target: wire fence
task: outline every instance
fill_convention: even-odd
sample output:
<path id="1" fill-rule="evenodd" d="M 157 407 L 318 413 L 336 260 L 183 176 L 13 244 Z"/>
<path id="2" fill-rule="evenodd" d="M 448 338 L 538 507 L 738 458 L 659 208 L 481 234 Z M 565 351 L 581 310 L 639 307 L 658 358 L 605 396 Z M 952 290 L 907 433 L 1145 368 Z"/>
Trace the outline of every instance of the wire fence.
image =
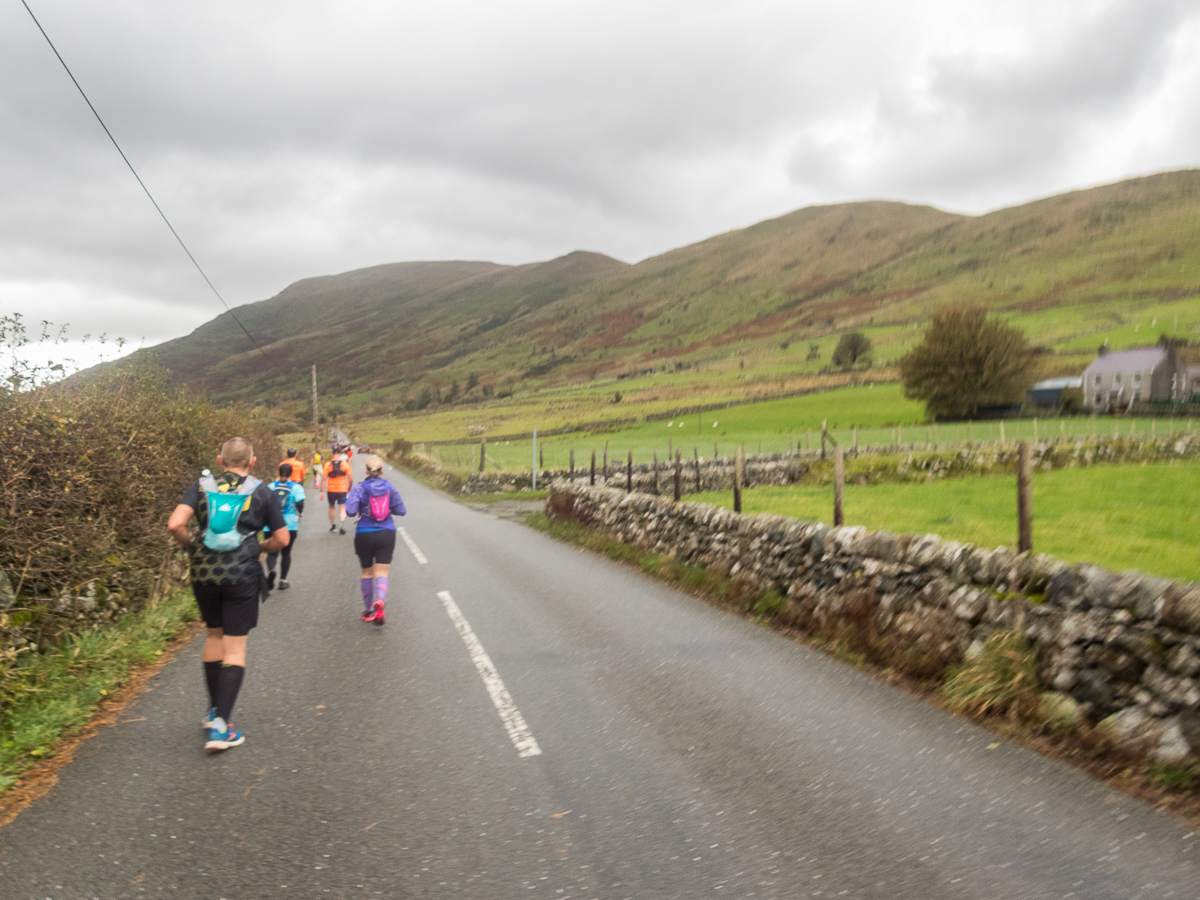
<path id="1" fill-rule="evenodd" d="M 829 424 L 824 431 L 826 452 L 839 445 L 847 452 L 954 452 L 967 446 L 1013 445 L 1027 439 L 1037 443 L 1085 439 L 1094 442 L 1124 439 L 1141 440 L 1193 435 L 1193 418 L 1091 416 L 1041 419 L 1027 418 L 861 428 L 851 425 Z M 702 460 L 733 457 L 739 448 L 747 454 L 774 454 L 788 452 L 821 452 L 823 431 L 819 425 L 802 427 L 789 432 L 744 430 L 734 433 L 722 432 L 719 419 L 697 429 L 693 421 L 665 422 L 657 435 L 641 427 L 636 433 L 603 435 L 564 435 L 538 439 L 537 469 L 569 469 L 573 453 L 576 467 L 588 466 L 593 450 L 601 464 L 606 457 L 610 464 L 624 463 L 631 451 L 637 464 L 649 463 L 655 455 L 665 461 L 679 449 L 689 460 L 698 455 Z M 480 452 L 485 453 L 483 471 L 519 473 L 532 471 L 535 466 L 532 440 L 484 441 L 477 445 L 419 443 L 416 449 L 447 467 L 476 471 L 480 470 Z"/>

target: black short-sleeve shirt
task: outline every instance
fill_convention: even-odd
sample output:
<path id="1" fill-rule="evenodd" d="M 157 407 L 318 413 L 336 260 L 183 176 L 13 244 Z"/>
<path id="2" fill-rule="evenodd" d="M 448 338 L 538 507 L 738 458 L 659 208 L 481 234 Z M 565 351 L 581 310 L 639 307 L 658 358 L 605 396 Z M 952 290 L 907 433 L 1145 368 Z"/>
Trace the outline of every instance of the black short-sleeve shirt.
<path id="1" fill-rule="evenodd" d="M 243 541 L 237 549 L 224 553 L 212 550 L 198 540 L 192 551 L 192 581 L 231 586 L 260 577 L 261 569 L 258 562 L 258 533 L 264 529 L 272 533 L 286 526 L 278 500 L 274 493 L 263 484 L 252 492 L 250 506 L 239 516 L 238 529 L 243 533 Z M 186 490 L 180 503 L 195 509 L 201 533 L 207 528 L 208 513 L 206 495 L 197 481 Z M 217 485 L 228 485 L 231 491 L 236 491 L 246 478 L 231 472 L 226 472 L 216 477 Z"/>

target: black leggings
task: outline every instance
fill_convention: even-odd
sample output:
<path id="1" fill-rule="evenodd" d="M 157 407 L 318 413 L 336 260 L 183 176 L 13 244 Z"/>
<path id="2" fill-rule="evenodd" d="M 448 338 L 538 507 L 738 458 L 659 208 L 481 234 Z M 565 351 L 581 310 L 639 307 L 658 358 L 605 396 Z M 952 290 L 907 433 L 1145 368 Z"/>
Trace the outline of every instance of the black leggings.
<path id="1" fill-rule="evenodd" d="M 291 555 L 293 547 L 298 537 L 298 531 L 289 531 L 289 541 L 288 545 L 278 552 L 268 554 L 267 561 L 268 571 L 274 571 L 277 558 L 281 556 L 280 569 L 280 578 L 286 581 L 291 565 Z"/>

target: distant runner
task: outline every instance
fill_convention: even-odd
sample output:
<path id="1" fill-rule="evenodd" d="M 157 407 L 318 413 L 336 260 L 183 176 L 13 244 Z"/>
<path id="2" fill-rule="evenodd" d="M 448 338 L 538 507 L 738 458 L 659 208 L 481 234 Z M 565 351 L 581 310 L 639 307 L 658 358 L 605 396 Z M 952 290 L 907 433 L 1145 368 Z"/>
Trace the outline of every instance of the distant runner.
<path id="1" fill-rule="evenodd" d="M 244 736 L 229 720 L 245 674 L 247 634 L 257 625 L 262 570 L 258 554 L 276 552 L 288 546 L 289 534 L 276 495 L 249 473 L 255 462 L 252 445 L 238 436 L 225 442 L 216 460 L 224 471 L 214 478 L 206 469 L 200 480 L 189 487 L 168 521 L 168 529 L 183 549 L 191 551 L 192 590 L 208 630 L 202 658 L 211 707 L 202 722 L 207 730 L 206 751 L 221 751 L 244 743 Z M 200 526 L 200 539 L 194 542 L 187 525 L 195 514 Z M 256 535 L 265 529 L 271 536 L 260 542 Z"/>
<path id="2" fill-rule="evenodd" d="M 293 548 L 298 537 L 300 518 L 303 513 L 305 498 L 305 491 L 302 485 L 291 478 L 296 462 L 283 462 L 279 467 L 279 479 L 268 485 L 279 501 L 289 536 L 289 543 L 277 553 L 269 553 L 267 557 L 267 591 L 274 590 L 276 575 L 275 569 L 277 560 L 281 559 L 278 586 L 280 590 L 287 590 L 290 586 L 288 579 Z"/>
<path id="3" fill-rule="evenodd" d="M 337 530 L 341 534 L 345 534 L 344 524 L 346 516 L 345 504 L 347 495 L 353 483 L 349 463 L 340 452 L 324 465 L 322 489 L 328 499 L 330 527 L 330 532 Z M 340 510 L 340 514 L 334 510 Z"/>
<path id="4" fill-rule="evenodd" d="M 291 471 L 290 480 L 303 486 L 307 476 L 306 465 L 297 455 L 297 450 L 290 447 L 287 451 L 287 457 L 286 462 L 291 466 Z"/>
<path id="5" fill-rule="evenodd" d="M 396 533 L 393 515 L 406 516 L 406 509 L 399 493 L 393 485 L 382 477 L 384 463 L 380 457 L 372 455 L 366 458 L 366 480 L 352 488 L 347 499 L 345 513 L 359 518 L 354 541 L 362 572 L 360 584 L 364 608 L 360 620 L 382 626 L 385 622 L 385 608 L 389 585 L 388 575 L 394 552 Z"/>

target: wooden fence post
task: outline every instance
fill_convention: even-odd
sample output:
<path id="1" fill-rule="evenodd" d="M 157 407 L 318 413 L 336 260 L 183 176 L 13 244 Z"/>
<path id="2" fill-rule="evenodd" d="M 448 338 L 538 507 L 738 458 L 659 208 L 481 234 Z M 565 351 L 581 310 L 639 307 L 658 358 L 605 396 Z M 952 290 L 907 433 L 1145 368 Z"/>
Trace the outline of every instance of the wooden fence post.
<path id="1" fill-rule="evenodd" d="M 628 453 L 627 472 L 627 492 L 632 492 L 633 488 L 633 455 L 631 449 Z"/>
<path id="2" fill-rule="evenodd" d="M 1020 441 L 1018 457 L 1018 552 L 1030 552 L 1032 548 L 1032 457 L 1030 441 Z"/>
<path id="3" fill-rule="evenodd" d="M 821 460 L 826 461 L 826 448 L 827 426 L 827 420 L 822 420 L 821 427 Z"/>
<path id="4" fill-rule="evenodd" d="M 854 425 L 852 432 L 852 451 L 854 456 L 857 457 L 858 453 L 858 426 Z"/>
<path id="5" fill-rule="evenodd" d="M 734 509 L 735 513 L 741 513 L 742 509 L 742 498 L 741 494 L 742 484 L 742 451 L 740 447 L 735 450 L 734 481 Z"/>
<path id="6" fill-rule="evenodd" d="M 652 461 L 653 483 L 653 489 L 656 496 L 660 495 L 659 474 L 657 452 L 656 449 L 653 453 Z"/>
<path id="7" fill-rule="evenodd" d="M 675 502 L 679 502 L 682 495 L 682 472 L 681 451 L 676 451 L 675 460 L 674 483 L 674 498 Z"/>
<path id="8" fill-rule="evenodd" d="M 575 475 L 575 451 L 573 447 L 569 450 L 569 478 L 573 483 Z"/>
<path id="9" fill-rule="evenodd" d="M 700 461 L 698 455 L 698 448 L 694 448 L 694 456 L 696 472 L 696 489 L 697 493 L 701 492 L 702 488 L 701 472 Z"/>
<path id="10" fill-rule="evenodd" d="M 486 450 L 486 439 L 481 437 L 480 448 L 480 453 L 479 472 L 482 473 L 485 471 Z"/>
<path id="11" fill-rule="evenodd" d="M 835 447 L 834 452 L 834 502 L 833 523 L 836 528 L 844 525 L 843 501 L 844 487 L 844 455 L 841 447 Z"/>
<path id="12" fill-rule="evenodd" d="M 609 477 L 608 460 L 608 442 L 606 439 L 603 455 L 603 475 L 606 483 L 606 485 Z"/>
<path id="13" fill-rule="evenodd" d="M 590 486 L 594 487 L 596 482 L 596 452 L 594 447 L 591 452 L 590 479 Z"/>

